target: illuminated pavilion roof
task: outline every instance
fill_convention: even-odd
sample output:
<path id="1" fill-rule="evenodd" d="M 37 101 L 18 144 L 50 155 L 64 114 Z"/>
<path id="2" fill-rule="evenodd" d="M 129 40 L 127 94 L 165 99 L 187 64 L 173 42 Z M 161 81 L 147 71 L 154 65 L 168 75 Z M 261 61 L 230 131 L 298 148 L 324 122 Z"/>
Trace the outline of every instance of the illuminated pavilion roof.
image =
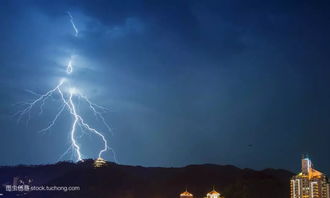
<path id="1" fill-rule="evenodd" d="M 191 197 L 194 195 L 190 193 L 186 190 L 186 191 L 180 194 L 180 197 Z"/>
<path id="2" fill-rule="evenodd" d="M 207 194 L 208 196 L 211 195 L 220 195 L 220 193 L 219 193 L 213 189 L 212 191 Z"/>

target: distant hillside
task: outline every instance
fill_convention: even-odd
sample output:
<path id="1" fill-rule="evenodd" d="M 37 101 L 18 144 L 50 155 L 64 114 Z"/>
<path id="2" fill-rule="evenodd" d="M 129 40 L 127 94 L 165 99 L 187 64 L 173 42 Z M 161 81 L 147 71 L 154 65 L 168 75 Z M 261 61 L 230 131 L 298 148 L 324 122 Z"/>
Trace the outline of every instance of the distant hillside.
<path id="1" fill-rule="evenodd" d="M 289 179 L 293 174 L 284 170 L 267 169 L 262 171 L 256 171 L 249 169 L 242 169 L 232 166 L 224 166 L 207 164 L 203 165 L 192 165 L 181 168 L 149 168 L 138 166 L 130 166 L 120 165 L 108 162 L 104 167 L 96 168 L 93 165 L 94 160 L 87 160 L 81 163 L 61 162 L 53 165 L 2 167 L 0 169 L 0 185 L 13 184 L 13 177 L 29 179 L 33 180 L 30 185 L 59 186 L 80 186 L 80 190 L 72 192 L 31 192 L 24 195 L 20 193 L 20 197 L 39 198 L 142 198 L 177 198 L 182 191 L 187 187 L 190 192 L 197 198 L 203 198 L 215 185 L 215 189 L 227 198 L 289 198 Z M 7 197 L 16 197 L 17 193 L 5 194 L 3 185 L 1 191 Z"/>

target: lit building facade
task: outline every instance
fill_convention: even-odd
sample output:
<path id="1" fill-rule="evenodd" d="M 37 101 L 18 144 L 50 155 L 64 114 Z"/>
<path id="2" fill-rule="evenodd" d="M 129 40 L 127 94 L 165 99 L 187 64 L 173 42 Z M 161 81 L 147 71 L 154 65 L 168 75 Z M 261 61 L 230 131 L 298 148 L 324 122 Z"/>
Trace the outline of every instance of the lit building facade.
<path id="1" fill-rule="evenodd" d="M 300 173 L 299 174 L 292 177 L 290 183 L 291 193 L 290 197 L 293 198 L 330 198 L 330 190 L 329 188 L 330 186 L 327 178 L 326 175 L 314 169 L 311 160 L 307 157 L 303 157 L 302 162 L 301 160 L 302 169 Z"/>

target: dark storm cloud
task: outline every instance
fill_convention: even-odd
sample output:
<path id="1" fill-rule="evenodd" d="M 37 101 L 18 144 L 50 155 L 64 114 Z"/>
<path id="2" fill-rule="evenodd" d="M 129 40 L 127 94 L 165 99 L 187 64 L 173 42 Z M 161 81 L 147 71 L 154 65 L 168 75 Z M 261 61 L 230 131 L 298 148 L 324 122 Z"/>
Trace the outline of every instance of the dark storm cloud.
<path id="1" fill-rule="evenodd" d="M 111 141 L 122 163 L 163 166 L 178 166 L 193 163 L 225 163 L 254 168 L 277 167 L 292 169 L 298 168 L 300 153 L 309 152 L 321 168 L 326 169 L 330 162 L 325 156 L 329 155 L 329 89 L 329 25 L 328 3 L 324 1 L 236 1 L 63 1 L 5 1 L 1 3 L 0 21 L 2 42 L 0 50 L 2 103 L 1 122 L 6 142 L 23 145 L 15 148 L 12 155 L 4 154 L 1 163 L 26 163 L 53 162 L 66 146 L 56 145 L 48 151 L 54 156 L 40 152 L 36 155 L 23 158 L 19 150 L 28 142 L 41 141 L 40 145 L 30 147 L 31 152 L 47 144 L 47 137 L 40 137 L 33 132 L 41 126 L 35 124 L 27 128 L 17 125 L 6 116 L 11 110 L 10 103 L 30 98 L 23 90 L 28 88 L 42 93 L 56 83 L 58 78 L 63 76 L 63 65 L 73 48 L 77 56 L 77 70 L 73 77 L 77 85 L 82 86 L 94 101 L 110 107 L 113 111 L 106 116 L 114 128 L 115 135 Z M 74 40 L 66 11 L 72 12 L 80 32 L 79 38 Z M 63 144 L 67 121 L 57 129 L 63 132 L 57 143 Z M 24 130 L 24 137 L 16 141 L 11 134 L 22 135 L 20 130 Z M 8 145 L 1 141 L 2 147 Z"/>

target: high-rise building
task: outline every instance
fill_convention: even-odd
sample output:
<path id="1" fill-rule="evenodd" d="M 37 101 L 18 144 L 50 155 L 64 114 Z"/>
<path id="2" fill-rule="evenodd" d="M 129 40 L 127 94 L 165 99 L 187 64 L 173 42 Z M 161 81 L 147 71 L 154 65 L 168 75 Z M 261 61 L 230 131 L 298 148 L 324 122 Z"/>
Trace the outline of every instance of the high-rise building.
<path id="1" fill-rule="evenodd" d="M 301 162 L 302 168 L 301 172 L 298 174 L 292 177 L 290 182 L 291 194 L 291 198 L 330 198 L 330 192 L 329 190 L 330 186 L 327 178 L 326 175 L 314 169 L 313 165 L 311 161 L 308 157 L 303 157 Z"/>

